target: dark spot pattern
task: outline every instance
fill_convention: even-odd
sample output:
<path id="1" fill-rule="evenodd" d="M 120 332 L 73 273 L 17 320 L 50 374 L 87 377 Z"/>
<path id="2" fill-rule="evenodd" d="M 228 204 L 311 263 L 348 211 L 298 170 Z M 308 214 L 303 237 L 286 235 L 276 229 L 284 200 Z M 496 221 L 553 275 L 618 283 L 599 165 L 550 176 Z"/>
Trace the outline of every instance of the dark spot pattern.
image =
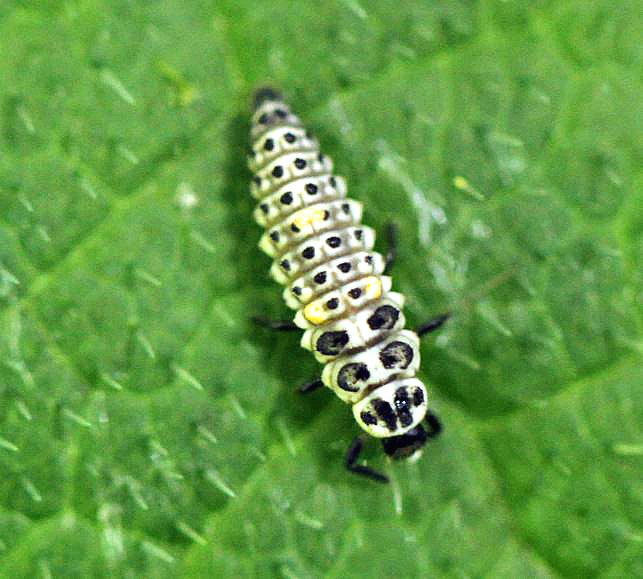
<path id="1" fill-rule="evenodd" d="M 377 415 L 385 424 L 388 429 L 392 431 L 396 429 L 397 423 L 397 417 L 390 404 L 386 401 L 376 397 L 371 404 Z"/>
<path id="2" fill-rule="evenodd" d="M 315 275 L 313 279 L 316 284 L 320 285 L 325 283 L 327 279 L 327 274 L 325 271 L 321 271 Z"/>
<path id="3" fill-rule="evenodd" d="M 350 297 L 354 299 L 358 299 L 361 295 L 362 294 L 362 290 L 359 288 L 352 288 L 348 293 Z"/>
<path id="4" fill-rule="evenodd" d="M 299 296 L 302 294 L 302 288 L 298 286 L 294 286 L 291 291 L 294 295 Z"/>
<path id="5" fill-rule="evenodd" d="M 286 259 L 285 259 L 280 262 L 280 267 L 285 271 L 290 271 L 291 267 L 290 262 Z"/>
<path id="6" fill-rule="evenodd" d="M 356 386 L 357 382 L 366 382 L 370 377 L 370 373 L 365 363 L 349 363 L 342 367 L 338 374 L 337 382 L 341 389 L 351 392 L 356 392 L 360 390 L 359 386 Z"/>
<path id="7" fill-rule="evenodd" d="M 377 308 L 373 314 L 368 318 L 367 323 L 372 330 L 385 329 L 390 329 L 394 327 L 399 317 L 400 311 L 391 305 L 384 305 Z"/>
<path id="8" fill-rule="evenodd" d="M 323 220 L 328 220 L 330 217 L 330 212 L 328 210 L 324 210 L 324 213 Z"/>
<path id="9" fill-rule="evenodd" d="M 302 170 L 305 168 L 307 164 L 306 160 L 300 158 L 296 158 L 294 162 L 294 164 L 297 169 Z"/>
<path id="10" fill-rule="evenodd" d="M 425 399 L 423 389 L 419 387 L 417 387 L 414 392 L 413 395 L 413 402 L 415 406 L 419 406 L 423 404 Z"/>
<path id="11" fill-rule="evenodd" d="M 280 202 L 285 205 L 289 205 L 293 202 L 293 197 L 291 192 L 285 192 L 280 198 Z"/>
<path id="12" fill-rule="evenodd" d="M 406 387 L 401 387 L 396 390 L 394 398 L 394 402 L 399 422 L 403 426 L 409 426 L 413 420 L 412 414 L 410 409 L 411 403 Z"/>
<path id="13" fill-rule="evenodd" d="M 312 183 L 308 183 L 305 187 L 306 191 L 309 195 L 313 195 L 317 193 L 318 191 L 318 187 L 316 184 Z"/>
<path id="14" fill-rule="evenodd" d="M 283 176 L 284 172 L 283 167 L 278 165 L 273 168 L 272 173 L 273 177 L 277 178 L 281 178 Z"/>
<path id="15" fill-rule="evenodd" d="M 336 298 L 330 298 L 326 303 L 326 307 L 331 310 L 334 310 L 338 308 L 339 304 L 339 300 Z"/>
<path id="16" fill-rule="evenodd" d="M 334 331 L 324 332 L 318 339 L 316 343 L 316 350 L 324 355 L 331 356 L 339 354 L 349 342 L 349 338 L 348 333 L 344 330 L 339 331 Z"/>
<path id="17" fill-rule="evenodd" d="M 337 266 L 339 270 L 343 273 L 348 273 L 351 269 L 351 263 L 349 262 L 344 262 L 342 263 L 341 263 Z"/>
<path id="18" fill-rule="evenodd" d="M 315 254 L 315 250 L 314 247 L 310 246 L 305 248 L 302 252 L 302 257 L 306 259 L 310 259 L 314 258 Z"/>
<path id="19" fill-rule="evenodd" d="M 291 222 L 290 228 L 292 232 L 296 233 L 300 232 L 300 228 L 293 222 L 292 224 Z"/>
<path id="20" fill-rule="evenodd" d="M 268 204 L 264 203 L 263 202 L 260 206 L 261 211 L 265 214 L 267 215 L 269 212 L 269 208 Z"/>
<path id="21" fill-rule="evenodd" d="M 271 231 L 269 235 L 270 239 L 276 243 L 278 243 L 280 239 L 280 237 L 278 231 Z"/>
<path id="22" fill-rule="evenodd" d="M 332 248 L 336 248 L 340 246 L 341 244 L 341 239 L 336 236 L 332 236 L 334 237 L 329 237 L 326 241 L 327 245 Z"/>
<path id="23" fill-rule="evenodd" d="M 350 205 L 347 203 L 343 203 L 341 207 L 343 212 L 346 214 L 350 214 Z"/>
<path id="24" fill-rule="evenodd" d="M 269 117 L 267 113 L 263 113 L 258 119 L 258 123 L 261 124 L 267 124 Z"/>
<path id="25" fill-rule="evenodd" d="M 414 354 L 412 347 L 405 342 L 399 341 L 393 341 L 380 351 L 379 358 L 384 368 L 389 369 L 397 368 L 398 369 L 406 369 L 413 360 Z"/>
<path id="26" fill-rule="evenodd" d="M 253 178 L 253 182 L 258 186 L 262 185 L 261 184 L 261 178 L 257 176 L 254 176 Z"/>
<path id="27" fill-rule="evenodd" d="M 357 230 L 354 230 L 354 234 L 355 238 L 359 241 L 361 241 L 363 236 L 363 230 L 359 229 L 355 229 Z"/>
<path id="28" fill-rule="evenodd" d="M 269 138 L 264 142 L 263 148 L 267 151 L 272 151 L 274 148 L 274 143 L 273 139 Z"/>
<path id="29" fill-rule="evenodd" d="M 373 425 L 377 424 L 377 420 L 375 416 L 370 412 L 366 411 L 361 411 L 360 416 L 361 420 L 367 425 Z"/>
<path id="30" fill-rule="evenodd" d="M 373 256 L 369 255 L 367 255 L 364 260 L 367 264 L 372 265 L 373 263 Z"/>
<path id="31" fill-rule="evenodd" d="M 287 117 L 287 113 L 285 110 L 281 109 L 277 109 L 274 111 L 276 116 L 283 119 Z"/>
<path id="32" fill-rule="evenodd" d="M 291 144 L 295 142 L 296 138 L 295 135 L 289 132 L 284 135 L 284 139 L 287 140 L 285 141 Z"/>
<path id="33" fill-rule="evenodd" d="M 336 178 L 333 176 L 331 176 L 329 180 L 330 185 L 334 188 L 336 187 L 337 183 Z"/>
<path id="34" fill-rule="evenodd" d="M 318 156 L 318 161 L 321 163 L 325 162 L 324 161 L 324 155 L 321 153 L 319 153 Z"/>

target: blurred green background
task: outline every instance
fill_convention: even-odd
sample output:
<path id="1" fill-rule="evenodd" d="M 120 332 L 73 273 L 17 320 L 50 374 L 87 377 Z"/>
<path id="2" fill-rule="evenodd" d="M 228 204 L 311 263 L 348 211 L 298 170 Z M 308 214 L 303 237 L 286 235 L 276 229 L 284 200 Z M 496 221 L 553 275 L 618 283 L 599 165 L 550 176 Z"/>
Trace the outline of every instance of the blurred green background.
<path id="1" fill-rule="evenodd" d="M 634 0 L 503 1 L 425 0 L 235 1 L 3 0 L 0 11 L 0 577 L 336 577 L 643 577 L 643 392 L 641 282 L 643 212 L 641 148 L 641 3 Z M 248 323 L 250 314 L 286 315 L 279 289 L 267 276 L 269 260 L 259 252 L 245 165 L 250 93 L 266 80 L 280 87 L 348 179 L 350 194 L 365 203 L 366 222 L 379 229 L 390 219 L 401 225 L 401 247 L 394 288 L 407 294 L 411 326 L 447 309 L 456 315 L 423 345 L 423 377 L 447 429 L 417 465 L 386 465 L 375 446 L 366 454 L 370 464 L 384 468 L 394 483 L 383 487 L 349 476 L 340 460 L 356 429 L 349 409 L 326 391 L 299 398 L 292 389 L 319 371 L 313 357 L 298 348 L 298 335 L 269 335 Z"/>

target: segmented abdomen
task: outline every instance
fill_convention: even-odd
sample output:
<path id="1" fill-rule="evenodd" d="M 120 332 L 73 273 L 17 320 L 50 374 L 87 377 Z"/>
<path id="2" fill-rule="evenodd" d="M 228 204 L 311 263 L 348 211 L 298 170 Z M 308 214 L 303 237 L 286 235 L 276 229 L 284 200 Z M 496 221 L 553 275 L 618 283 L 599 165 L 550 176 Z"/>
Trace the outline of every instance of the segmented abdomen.
<path id="1" fill-rule="evenodd" d="M 427 409 L 426 388 L 415 376 L 420 363 L 419 340 L 415 333 L 404 329 L 403 295 L 391 291 L 391 278 L 384 275 L 385 263 L 382 255 L 374 251 L 375 233 L 371 228 L 361 225 L 362 203 L 347 198 L 345 180 L 332 174 L 333 164 L 328 157 L 320 153 L 318 143 L 283 102 L 274 96 L 259 103 L 254 115 L 251 129 L 252 147 L 249 165 L 254 174 L 250 192 L 259 201 L 254 213 L 256 221 L 266 230 L 259 243 L 260 248 L 274 260 L 270 275 L 279 283 L 286 286 L 283 294 L 287 306 L 297 311 L 294 322 L 304 330 L 301 346 L 314 352 L 318 361 L 326 364 L 322 374 L 322 381 L 344 401 L 353 405 L 353 413 L 358 424 L 371 435 L 382 438 L 399 435 L 411 429 L 423 419 Z"/>

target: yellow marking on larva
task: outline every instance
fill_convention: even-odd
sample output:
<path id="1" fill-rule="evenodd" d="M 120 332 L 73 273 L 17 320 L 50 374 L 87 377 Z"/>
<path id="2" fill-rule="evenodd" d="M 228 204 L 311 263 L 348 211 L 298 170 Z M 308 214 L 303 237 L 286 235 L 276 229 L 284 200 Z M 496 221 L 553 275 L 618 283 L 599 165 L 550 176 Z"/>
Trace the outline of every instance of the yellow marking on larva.
<path id="1" fill-rule="evenodd" d="M 325 210 L 317 208 L 311 208 L 300 211 L 297 217 L 293 220 L 292 224 L 296 226 L 300 231 L 305 226 L 318 222 L 325 220 Z"/>
<path id="2" fill-rule="evenodd" d="M 328 316 L 325 310 L 323 305 L 320 300 L 315 300 L 307 305 L 304 309 L 304 316 L 306 320 L 315 325 L 319 325 L 326 321 Z"/>
<path id="3" fill-rule="evenodd" d="M 364 279 L 364 294 L 370 299 L 378 299 L 382 294 L 382 285 L 381 280 L 377 277 L 373 276 L 369 276 Z"/>

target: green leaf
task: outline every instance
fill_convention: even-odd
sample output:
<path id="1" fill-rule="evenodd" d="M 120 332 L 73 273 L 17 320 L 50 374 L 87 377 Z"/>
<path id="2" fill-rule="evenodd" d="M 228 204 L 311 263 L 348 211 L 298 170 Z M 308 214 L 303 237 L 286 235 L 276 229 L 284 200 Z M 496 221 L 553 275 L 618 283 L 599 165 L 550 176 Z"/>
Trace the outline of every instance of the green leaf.
<path id="1" fill-rule="evenodd" d="M 640 5 L 633 1 L 537 2 L 469 1 L 179 2 L 9 0 L 0 11 L 0 577 L 643 577 L 643 389 L 642 286 L 643 233 Z M 393 219 L 402 231 L 394 286 L 407 295 L 411 326 L 447 309 L 455 315 L 441 331 L 424 342 L 422 373 L 446 430 L 417 464 L 386 464 L 374 444 L 366 450 L 369 463 L 386 470 L 393 482 L 388 487 L 357 479 L 342 469 L 343 452 L 357 430 L 348 408 L 325 391 L 298 398 L 293 389 L 320 370 L 293 335 L 272 335 L 251 325 L 251 314 L 287 315 L 278 287 L 267 277 L 269 261 L 259 253 L 245 166 L 250 94 L 264 81 L 280 86 L 348 181 L 351 195 L 365 203 L 366 222 L 379 229 Z"/>

